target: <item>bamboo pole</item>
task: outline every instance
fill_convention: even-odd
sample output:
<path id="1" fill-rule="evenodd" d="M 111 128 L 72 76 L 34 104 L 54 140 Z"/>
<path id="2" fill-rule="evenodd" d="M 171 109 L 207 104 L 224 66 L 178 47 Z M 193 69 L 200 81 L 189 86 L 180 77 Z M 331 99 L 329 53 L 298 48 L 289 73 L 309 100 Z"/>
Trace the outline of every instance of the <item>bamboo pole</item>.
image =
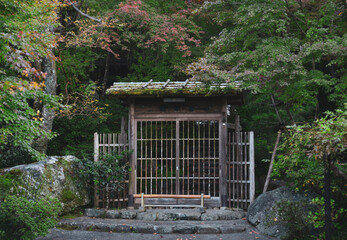
<path id="1" fill-rule="evenodd" d="M 270 180 L 271 174 L 273 167 L 273 162 L 275 157 L 279 142 L 282 131 L 280 130 L 279 129 L 277 136 L 276 142 L 274 148 L 271 158 L 269 169 L 268 171 L 266 180 L 264 185 L 263 192 L 264 194 L 267 190 L 268 186 Z"/>

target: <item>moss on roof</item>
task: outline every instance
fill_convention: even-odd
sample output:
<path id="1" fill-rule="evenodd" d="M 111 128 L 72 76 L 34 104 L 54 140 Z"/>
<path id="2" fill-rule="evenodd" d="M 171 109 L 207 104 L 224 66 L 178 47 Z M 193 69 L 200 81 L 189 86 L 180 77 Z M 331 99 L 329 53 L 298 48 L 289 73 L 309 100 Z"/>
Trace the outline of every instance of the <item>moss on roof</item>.
<path id="1" fill-rule="evenodd" d="M 199 82 L 168 82 L 147 82 L 125 83 L 127 82 L 116 83 L 107 90 L 107 94 L 111 95 L 120 96 L 185 96 L 225 96 L 239 94 L 241 93 L 241 88 L 233 86 L 226 83 L 221 83 L 207 84 Z"/>

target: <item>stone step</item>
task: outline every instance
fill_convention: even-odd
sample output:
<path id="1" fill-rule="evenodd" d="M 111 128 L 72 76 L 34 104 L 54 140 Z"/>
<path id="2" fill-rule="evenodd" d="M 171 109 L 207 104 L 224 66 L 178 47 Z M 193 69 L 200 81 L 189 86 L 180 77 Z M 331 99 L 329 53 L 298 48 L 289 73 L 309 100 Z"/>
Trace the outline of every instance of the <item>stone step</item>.
<path id="1" fill-rule="evenodd" d="M 89 209 L 85 209 L 85 215 L 88 217 L 102 218 L 115 219 L 131 219 L 153 221 L 174 221 L 178 220 L 197 221 L 207 221 L 230 220 L 240 219 L 245 216 L 245 212 L 242 210 L 235 210 L 227 209 L 223 210 L 205 209 L 207 210 L 199 209 L 149 209 L 145 211 L 135 210 L 129 210 L 125 209 L 121 210 L 90 209 Z"/>
<path id="2" fill-rule="evenodd" d="M 121 233 L 165 234 L 224 234 L 239 233 L 245 231 L 245 226 L 240 222 L 243 220 L 205 221 L 150 221 L 130 219 L 108 219 L 85 217 L 81 217 L 73 219 L 63 219 L 59 224 L 60 228 L 68 230 L 82 230 L 106 232 Z"/>

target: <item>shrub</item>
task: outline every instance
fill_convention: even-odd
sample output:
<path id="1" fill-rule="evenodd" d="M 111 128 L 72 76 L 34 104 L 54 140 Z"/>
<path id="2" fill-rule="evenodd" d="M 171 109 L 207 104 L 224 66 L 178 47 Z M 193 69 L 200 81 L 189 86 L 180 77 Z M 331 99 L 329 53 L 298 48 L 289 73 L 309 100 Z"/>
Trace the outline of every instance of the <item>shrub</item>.
<path id="1" fill-rule="evenodd" d="M 56 198 L 46 197 L 33 201 L 23 197 L 12 196 L 10 195 L 1 203 L 0 210 L 0 233 L 1 239 L 17 239 L 28 240 L 37 238 L 38 236 L 42 236 L 46 234 L 50 228 L 54 227 L 58 220 L 58 215 L 61 211 L 61 205 Z"/>
<path id="2" fill-rule="evenodd" d="M 271 213 L 267 216 L 266 221 L 266 225 L 270 227 L 274 224 L 279 224 L 285 226 L 287 230 L 288 234 L 286 237 L 282 237 L 281 239 L 311 239 L 312 225 L 307 221 L 307 217 L 308 212 L 313 210 L 313 206 L 308 204 L 308 202 L 302 201 L 291 201 L 284 200 L 277 202 Z"/>
<path id="3" fill-rule="evenodd" d="M 99 161 L 95 162 L 90 158 L 84 158 L 76 162 L 76 169 L 79 169 L 78 175 L 88 181 L 87 184 L 92 188 L 96 187 L 100 191 L 106 191 L 106 195 L 109 196 L 113 193 L 122 190 L 124 182 L 128 177 L 130 170 L 128 162 L 126 157 L 128 153 L 126 151 L 119 154 L 108 154 L 100 155 Z"/>
<path id="4" fill-rule="evenodd" d="M 7 144 L 0 145 L 0 160 L 1 158 L 0 165 L 0 169 L 14 166 L 18 165 L 31 163 L 35 161 L 34 160 L 27 150 L 23 149 L 23 148 L 18 146 L 14 146 L 11 142 Z"/>

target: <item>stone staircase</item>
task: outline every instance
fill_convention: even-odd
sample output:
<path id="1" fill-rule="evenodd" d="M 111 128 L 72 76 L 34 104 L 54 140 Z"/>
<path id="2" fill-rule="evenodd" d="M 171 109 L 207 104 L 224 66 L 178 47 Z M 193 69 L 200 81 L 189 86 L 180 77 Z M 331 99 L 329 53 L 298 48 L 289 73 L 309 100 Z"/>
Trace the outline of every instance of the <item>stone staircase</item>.
<path id="1" fill-rule="evenodd" d="M 147 211 L 133 210 L 113 210 L 91 209 L 86 209 L 84 217 L 69 219 L 63 219 L 59 224 L 60 228 L 70 230 L 82 230 L 106 232 L 156 234 L 227 234 L 244 232 L 246 228 L 242 219 L 245 215 L 245 212 L 241 210 L 197 209 L 148 209 Z"/>

